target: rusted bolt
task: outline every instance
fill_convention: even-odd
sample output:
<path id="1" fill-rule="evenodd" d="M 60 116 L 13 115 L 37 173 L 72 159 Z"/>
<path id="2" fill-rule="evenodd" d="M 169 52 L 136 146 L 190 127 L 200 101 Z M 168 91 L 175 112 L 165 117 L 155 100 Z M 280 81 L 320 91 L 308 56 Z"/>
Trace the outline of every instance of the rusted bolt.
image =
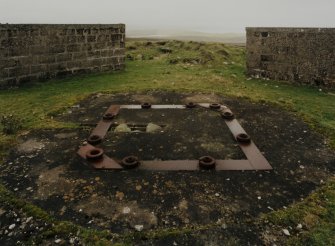
<path id="1" fill-rule="evenodd" d="M 103 119 L 106 120 L 110 121 L 111 120 L 115 117 L 115 115 L 111 113 L 107 113 L 103 115 Z"/>
<path id="2" fill-rule="evenodd" d="M 146 102 L 147 103 L 142 103 L 141 107 L 144 109 L 148 109 L 151 108 L 151 104 Z"/>
<path id="3" fill-rule="evenodd" d="M 123 158 L 121 162 L 121 164 L 124 168 L 128 169 L 132 169 L 138 167 L 140 163 L 138 157 L 134 156 L 128 156 L 124 158 Z"/>
<path id="4" fill-rule="evenodd" d="M 199 165 L 202 169 L 211 170 L 209 169 L 214 169 L 216 164 L 216 160 L 213 158 L 209 156 L 204 156 L 199 159 Z"/>
<path id="5" fill-rule="evenodd" d="M 92 149 L 88 151 L 87 150 L 86 156 L 87 160 L 96 161 L 94 160 L 99 160 L 103 158 L 104 152 L 101 148 L 96 148 Z"/>
<path id="6" fill-rule="evenodd" d="M 217 103 L 212 103 L 209 105 L 210 109 L 220 109 L 221 107 L 221 105 Z"/>
<path id="7" fill-rule="evenodd" d="M 186 108 L 195 108 L 196 106 L 196 104 L 192 102 L 188 102 L 186 105 Z"/>
<path id="8" fill-rule="evenodd" d="M 228 111 L 225 111 L 221 113 L 221 115 L 224 119 L 228 120 L 232 120 L 234 118 L 234 114 L 232 112 Z"/>
<path id="9" fill-rule="evenodd" d="M 252 141 L 251 140 L 250 136 L 244 133 L 241 133 L 237 135 L 236 138 L 237 142 L 244 144 L 248 144 Z"/>
<path id="10" fill-rule="evenodd" d="M 96 145 L 101 143 L 102 142 L 102 138 L 100 136 L 96 135 L 91 135 L 90 137 L 89 135 L 88 141 L 87 139 L 88 143 L 90 143 L 92 145 Z"/>

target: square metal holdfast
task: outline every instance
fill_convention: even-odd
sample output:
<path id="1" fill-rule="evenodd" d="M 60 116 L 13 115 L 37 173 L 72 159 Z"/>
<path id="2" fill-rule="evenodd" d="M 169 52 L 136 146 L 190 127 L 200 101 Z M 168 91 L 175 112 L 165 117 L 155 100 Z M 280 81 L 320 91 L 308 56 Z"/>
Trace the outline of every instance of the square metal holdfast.
<path id="1" fill-rule="evenodd" d="M 241 126 L 230 109 L 224 105 L 216 103 L 196 103 L 190 102 L 185 105 L 152 105 L 149 103 L 144 103 L 140 105 L 111 105 L 105 113 L 87 140 L 88 144 L 81 146 L 78 151 L 78 155 L 88 162 L 94 169 L 116 170 L 129 169 L 135 169 L 159 171 L 177 171 L 214 170 L 218 171 L 227 170 L 271 170 L 272 167 L 249 136 Z M 221 117 L 230 130 L 234 138 L 245 155 L 247 159 L 235 160 L 217 160 L 209 156 L 203 156 L 196 160 L 166 160 L 162 161 L 156 160 L 141 160 L 136 156 L 128 156 L 119 161 L 107 156 L 102 148 L 96 146 L 102 143 L 112 124 L 112 121 L 118 116 L 122 109 L 144 110 L 165 109 L 174 109 L 179 110 L 196 108 L 198 107 L 208 109 L 218 112 L 218 116 Z"/>

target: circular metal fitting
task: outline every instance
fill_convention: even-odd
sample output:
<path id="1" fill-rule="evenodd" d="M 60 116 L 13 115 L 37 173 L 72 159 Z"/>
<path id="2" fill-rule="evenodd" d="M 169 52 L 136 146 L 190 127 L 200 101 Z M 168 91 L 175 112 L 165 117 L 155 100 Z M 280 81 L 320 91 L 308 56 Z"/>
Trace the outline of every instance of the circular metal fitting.
<path id="1" fill-rule="evenodd" d="M 88 143 L 90 143 L 92 145 L 96 145 L 101 143 L 102 142 L 102 138 L 100 136 L 96 135 L 92 135 L 87 139 Z"/>
<path id="2" fill-rule="evenodd" d="M 123 158 L 121 162 L 121 164 L 124 168 L 129 169 L 135 168 L 139 166 L 140 163 L 138 157 L 134 156 L 128 156 L 124 158 Z"/>
<path id="3" fill-rule="evenodd" d="M 109 120 L 108 121 L 113 119 L 115 116 L 115 115 L 111 113 L 107 113 L 103 115 L 103 119 L 105 120 Z"/>
<path id="4" fill-rule="evenodd" d="M 236 138 L 237 142 L 245 144 L 249 144 L 251 141 L 251 140 L 250 136 L 244 133 L 241 133 L 237 135 Z"/>
<path id="5" fill-rule="evenodd" d="M 232 112 L 228 111 L 223 111 L 221 114 L 222 117 L 227 120 L 232 120 L 234 118 L 234 114 Z"/>
<path id="6" fill-rule="evenodd" d="M 199 164 L 200 168 L 208 170 L 213 169 L 214 169 L 216 164 L 216 160 L 213 157 L 209 156 L 204 156 L 199 159 Z"/>
<path id="7" fill-rule="evenodd" d="M 220 109 L 221 108 L 221 104 L 216 103 L 212 103 L 209 105 L 210 109 Z"/>
<path id="8" fill-rule="evenodd" d="M 96 148 L 92 149 L 86 152 L 86 157 L 88 160 L 92 160 L 93 161 L 102 159 L 103 157 L 104 152 L 103 149 L 99 148 Z"/>
<path id="9" fill-rule="evenodd" d="M 147 109 L 151 108 L 151 104 L 146 102 L 147 103 L 142 103 L 141 105 L 142 109 Z"/>
<path id="10" fill-rule="evenodd" d="M 185 108 L 195 108 L 196 106 L 196 104 L 192 102 L 188 102 L 185 106 L 187 107 Z"/>

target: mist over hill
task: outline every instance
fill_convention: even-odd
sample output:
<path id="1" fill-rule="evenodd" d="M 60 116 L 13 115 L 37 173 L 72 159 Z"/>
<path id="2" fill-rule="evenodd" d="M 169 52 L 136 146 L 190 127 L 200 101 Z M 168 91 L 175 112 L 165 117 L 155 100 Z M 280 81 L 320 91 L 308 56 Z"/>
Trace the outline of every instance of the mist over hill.
<path id="1" fill-rule="evenodd" d="M 245 44 L 246 40 L 245 33 L 209 33 L 193 31 L 175 30 L 167 30 L 145 29 L 128 29 L 127 32 L 127 38 L 138 38 L 159 39 L 163 39 L 186 40 L 198 41 L 209 42 L 217 42 L 228 43 Z"/>

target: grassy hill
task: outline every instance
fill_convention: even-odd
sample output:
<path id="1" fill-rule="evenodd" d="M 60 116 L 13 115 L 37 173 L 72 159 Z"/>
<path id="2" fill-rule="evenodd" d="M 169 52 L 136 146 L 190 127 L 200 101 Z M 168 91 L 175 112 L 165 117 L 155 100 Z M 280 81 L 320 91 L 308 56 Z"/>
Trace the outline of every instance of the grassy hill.
<path id="1" fill-rule="evenodd" d="M 181 31 L 177 31 L 173 30 L 169 31 L 151 30 L 127 30 L 127 36 L 128 38 L 157 39 L 176 40 L 187 41 L 210 42 L 218 42 L 230 44 L 239 44 L 244 45 L 246 42 L 246 37 L 245 33 L 207 33 L 201 32 Z"/>

